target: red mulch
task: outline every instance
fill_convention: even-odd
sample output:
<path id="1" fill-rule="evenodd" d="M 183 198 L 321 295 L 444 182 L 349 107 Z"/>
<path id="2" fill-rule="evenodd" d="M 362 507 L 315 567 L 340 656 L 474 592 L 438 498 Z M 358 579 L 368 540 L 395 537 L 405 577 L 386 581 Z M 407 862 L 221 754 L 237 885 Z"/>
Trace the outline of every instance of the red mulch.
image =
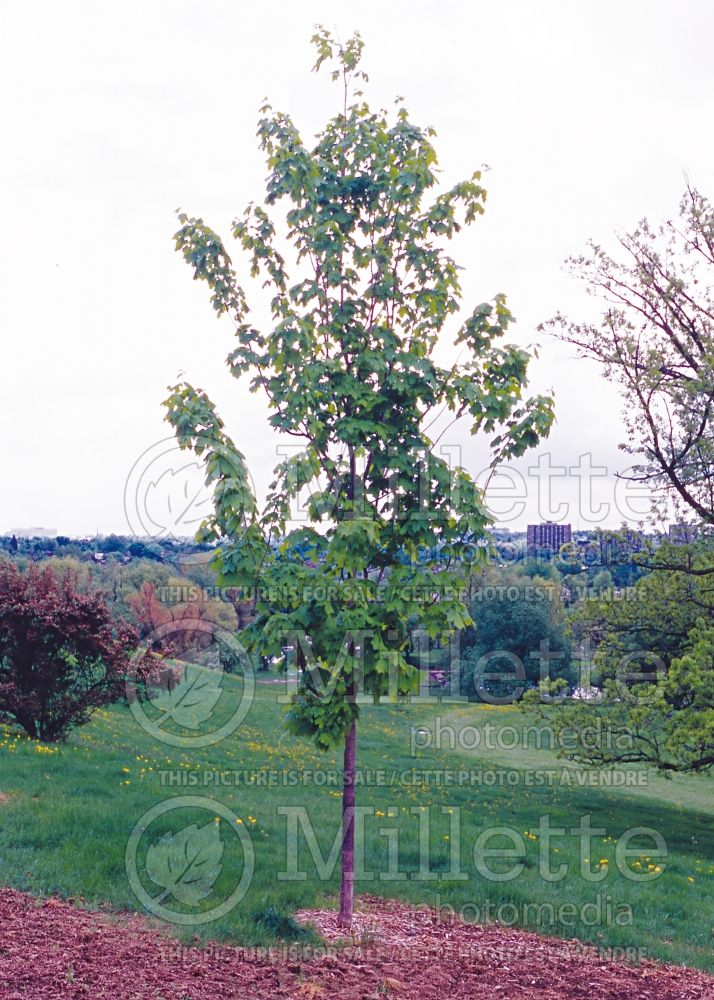
<path id="1" fill-rule="evenodd" d="M 337 947 L 328 944 L 321 953 L 305 959 L 289 948 L 287 953 L 214 946 L 203 949 L 181 946 L 139 917 L 109 917 L 53 899 L 39 900 L 25 893 L 0 889 L 0 997 L 4 1000 L 193 1000 L 266 1000 L 276 998 L 323 998 L 327 1000 L 367 1000 L 387 997 L 426 1000 L 495 1000 L 713 1000 L 714 978 L 693 970 L 647 962 L 635 967 L 606 961 L 580 944 L 504 928 L 440 922 L 433 910 L 362 896 L 351 941 Z M 339 938 L 334 912 L 305 911 L 299 916 L 317 927 L 328 943 Z"/>

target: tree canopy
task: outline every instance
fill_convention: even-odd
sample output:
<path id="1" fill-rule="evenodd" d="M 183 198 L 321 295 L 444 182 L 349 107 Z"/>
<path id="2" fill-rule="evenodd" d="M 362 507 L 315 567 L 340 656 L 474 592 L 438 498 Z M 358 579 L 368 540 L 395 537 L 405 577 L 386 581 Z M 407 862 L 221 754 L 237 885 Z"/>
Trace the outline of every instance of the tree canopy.
<path id="1" fill-rule="evenodd" d="M 575 617 L 574 630 L 586 646 L 581 650 L 600 697 L 577 704 L 566 704 L 548 719 L 559 729 L 568 729 L 571 758 L 592 765 L 635 763 L 653 766 L 666 772 L 706 770 L 714 766 L 714 603 L 710 581 L 714 566 L 714 554 L 705 542 L 672 552 L 672 546 L 663 545 L 653 558 L 653 570 L 624 592 L 611 591 L 582 603 Z M 669 569 L 676 560 L 682 568 Z"/>

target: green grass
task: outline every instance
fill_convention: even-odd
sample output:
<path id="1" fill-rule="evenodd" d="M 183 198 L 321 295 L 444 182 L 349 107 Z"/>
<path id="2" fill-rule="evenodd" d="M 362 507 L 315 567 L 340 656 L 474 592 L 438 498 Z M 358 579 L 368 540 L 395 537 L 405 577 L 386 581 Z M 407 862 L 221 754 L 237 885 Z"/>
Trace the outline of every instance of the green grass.
<path id="1" fill-rule="evenodd" d="M 714 783 L 708 777 L 665 779 L 645 772 L 646 785 L 594 788 L 559 782 L 564 765 L 551 751 L 520 742 L 513 750 L 451 747 L 446 735 L 440 749 L 409 750 L 412 727 L 451 726 L 455 732 L 521 730 L 535 725 L 515 709 L 430 704 L 363 706 L 358 735 L 358 762 L 370 783 L 357 788 L 357 803 L 375 809 L 365 820 L 365 869 L 376 873 L 400 870 L 404 878 L 358 880 L 357 891 L 461 909 L 466 916 L 483 915 L 487 904 L 505 922 L 594 943 L 605 948 L 642 948 L 648 957 L 714 970 L 713 930 L 714 926 Z M 315 780 L 337 781 L 340 755 L 322 753 L 284 731 L 278 685 L 258 683 L 250 711 L 237 731 L 219 744 L 196 750 L 168 747 L 146 734 L 125 706 L 111 706 L 59 747 L 41 747 L 5 727 L 0 737 L 0 843 L 0 883 L 40 895 L 55 894 L 95 906 L 142 911 L 142 905 L 128 882 L 124 854 L 131 831 L 146 811 L 158 803 L 188 795 L 208 796 L 232 811 L 250 835 L 255 851 L 255 871 L 247 895 L 232 909 L 213 922 L 172 928 L 172 932 L 252 945 L 307 939 L 291 915 L 298 908 L 336 905 L 338 865 L 330 878 L 320 879 L 301 833 L 298 866 L 308 874 L 304 880 L 279 880 L 276 873 L 286 870 L 286 818 L 277 811 L 282 806 L 305 806 L 325 858 L 339 827 L 340 786 Z M 658 878 L 644 885 L 624 877 L 615 863 L 615 843 L 626 829 L 652 827 L 663 835 L 670 853 Z M 474 870 L 473 847 L 478 834 L 494 825 L 517 831 L 525 843 L 524 870 L 512 881 L 491 881 Z M 552 827 L 575 828 L 586 813 L 607 832 L 593 841 L 590 865 L 604 877 L 593 883 L 581 876 L 579 839 L 571 834 L 554 840 L 550 863 L 568 865 L 563 881 L 547 882 L 539 872 L 538 817 L 548 814 Z M 217 825 L 223 844 L 222 869 L 208 896 L 199 904 L 171 902 L 174 910 L 195 915 L 228 897 L 243 871 L 243 857 L 228 820 L 219 817 Z M 138 865 L 144 890 L 157 897 L 161 891 L 143 871 L 147 851 L 163 833 L 214 822 L 214 816 L 184 807 L 158 818 L 139 838 Z M 242 690 L 239 679 L 229 677 L 216 713 L 227 720 Z M 420 870 L 419 813 L 429 816 L 429 879 Z M 449 869 L 454 817 L 460 818 L 460 880 Z M 378 770 L 389 783 L 393 774 L 416 769 L 430 784 L 379 784 Z M 162 785 L 161 773 L 194 774 L 198 785 Z M 241 781 L 218 786 L 202 781 L 215 771 L 238 772 Z M 479 774 L 483 783 L 445 784 L 446 775 Z M 556 773 L 551 785 L 525 781 L 543 767 Z M 398 830 L 398 853 L 389 868 L 388 847 L 395 835 L 380 835 L 380 829 Z M 650 841 L 634 840 L 641 848 L 641 867 L 654 863 Z M 274 774 L 274 785 L 245 782 L 258 772 Z M 299 780 L 303 772 L 315 772 L 310 781 Z M 509 846 L 498 837 L 490 846 Z M 537 905 L 553 906 L 538 915 Z"/>

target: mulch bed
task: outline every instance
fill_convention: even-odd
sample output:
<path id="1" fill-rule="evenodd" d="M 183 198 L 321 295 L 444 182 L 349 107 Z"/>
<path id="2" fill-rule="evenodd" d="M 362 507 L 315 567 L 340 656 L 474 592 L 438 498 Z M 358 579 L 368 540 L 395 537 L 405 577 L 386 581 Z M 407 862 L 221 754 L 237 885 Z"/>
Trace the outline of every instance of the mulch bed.
<path id="1" fill-rule="evenodd" d="M 184 947 L 139 917 L 100 914 L 54 899 L 42 899 L 4 888 L 0 892 L 0 997 L 4 1000 L 209 1000 L 266 1000 L 276 998 L 324 998 L 328 1000 L 369 1000 L 387 997 L 426 1000 L 494 1000 L 714 1000 L 714 977 L 692 970 L 646 961 L 635 967 L 608 961 L 580 944 L 504 928 L 440 921 L 435 911 L 368 896 L 361 897 L 351 937 L 346 942 L 332 911 L 301 911 L 298 918 L 313 925 L 328 944 L 305 957 L 294 948 L 267 950 L 218 946 Z"/>

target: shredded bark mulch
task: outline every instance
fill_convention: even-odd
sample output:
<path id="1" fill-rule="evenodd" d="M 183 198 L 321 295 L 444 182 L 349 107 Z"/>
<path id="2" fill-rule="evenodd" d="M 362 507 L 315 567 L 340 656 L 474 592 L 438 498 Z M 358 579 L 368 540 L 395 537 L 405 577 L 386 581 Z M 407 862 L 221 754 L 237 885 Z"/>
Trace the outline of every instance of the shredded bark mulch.
<path id="1" fill-rule="evenodd" d="M 329 1000 L 376 1000 L 387 997 L 426 1000 L 494 1000 L 714 1000 L 714 978 L 694 970 L 645 961 L 635 967 L 607 960 L 583 945 L 506 928 L 440 920 L 436 911 L 367 896 L 361 898 L 351 934 L 346 940 L 332 911 L 302 911 L 297 918 L 314 926 L 326 943 L 302 956 L 296 946 L 263 950 L 212 945 L 201 947 L 183 946 L 139 917 L 100 914 L 51 898 L 43 900 L 4 888 L 0 892 L 0 995 L 3 1000 L 192 1000 L 266 1000 L 274 998 L 325 998 Z"/>

